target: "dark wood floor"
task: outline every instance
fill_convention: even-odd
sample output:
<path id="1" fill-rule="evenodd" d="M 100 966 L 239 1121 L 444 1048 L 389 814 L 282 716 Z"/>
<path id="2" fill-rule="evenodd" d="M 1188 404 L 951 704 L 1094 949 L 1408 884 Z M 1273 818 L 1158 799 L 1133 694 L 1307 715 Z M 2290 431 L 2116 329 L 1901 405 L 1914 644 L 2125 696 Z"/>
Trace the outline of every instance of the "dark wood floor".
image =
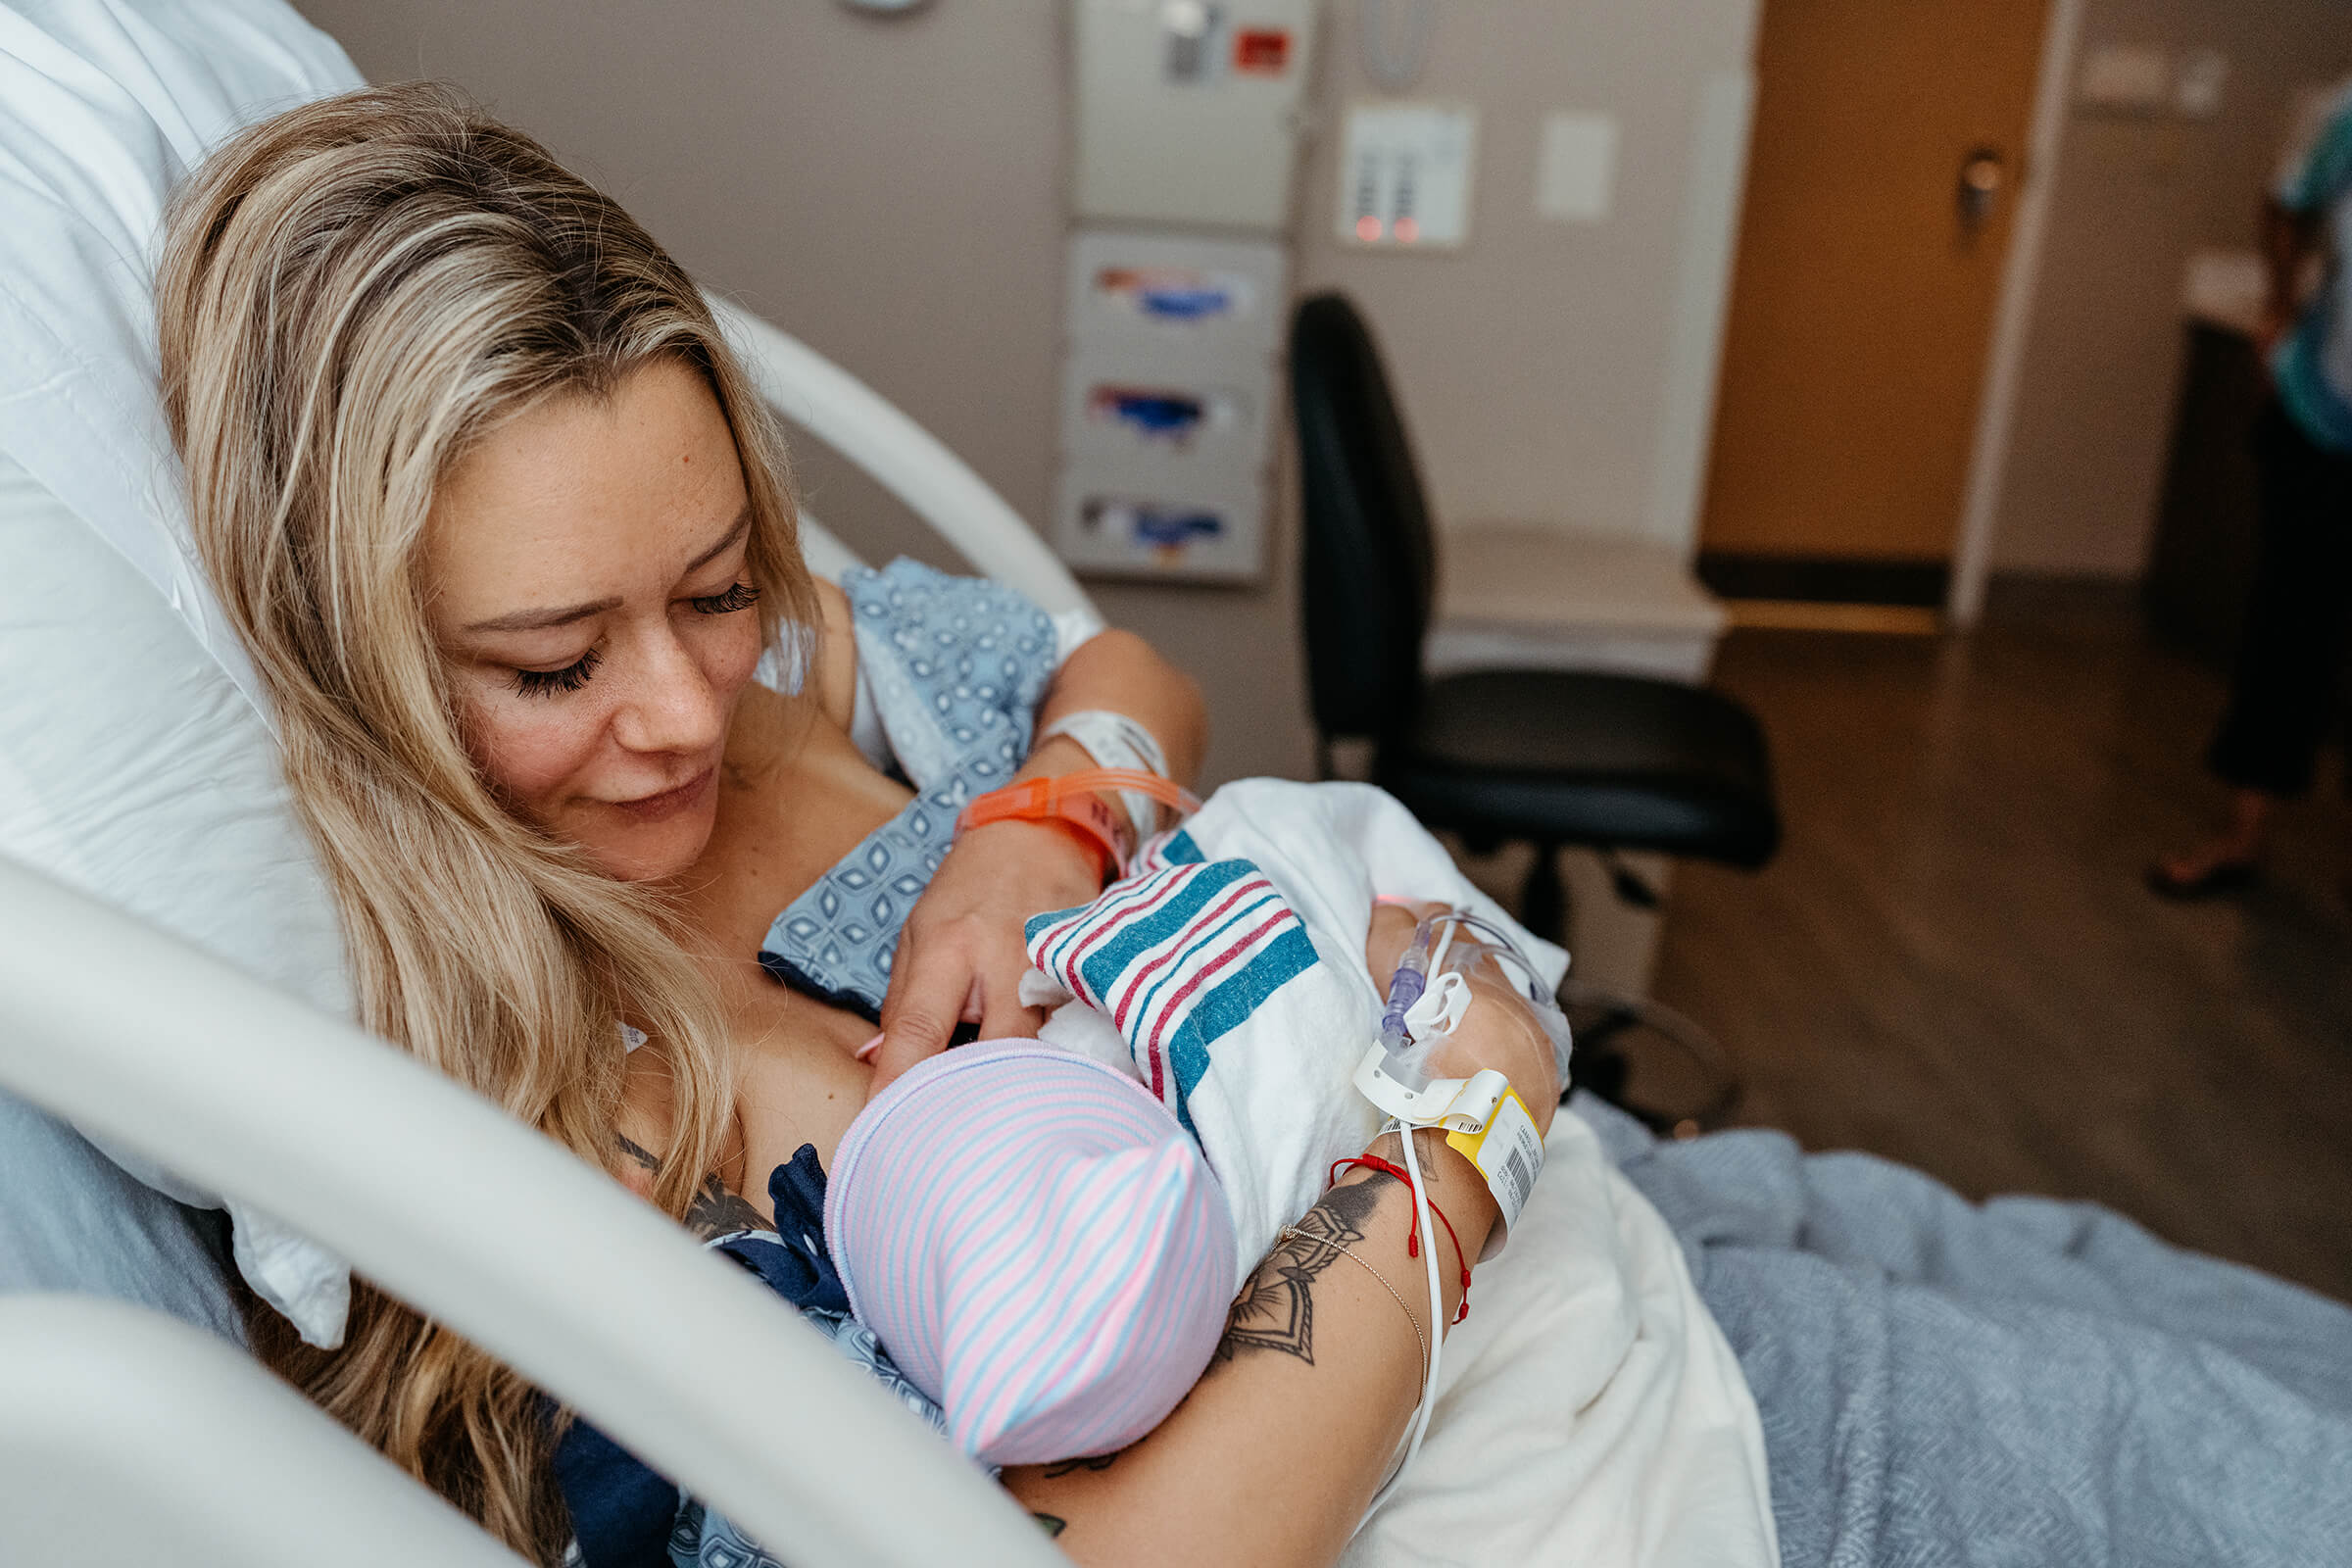
<path id="1" fill-rule="evenodd" d="M 1788 834 L 1779 859 L 1758 875 L 1690 864 L 1677 871 L 1655 992 L 1717 1033 L 1747 1078 L 1735 1121 L 1785 1128 L 1811 1149 L 1864 1149 L 1921 1166 L 1973 1197 L 2018 1191 L 2098 1200 L 2171 1239 L 2352 1298 L 2352 920 L 2336 891 L 2352 823 L 2329 767 L 2320 795 L 2287 821 L 2268 887 L 2240 902 L 2181 907 L 2153 899 L 2139 879 L 2149 858 L 2198 830 L 2220 799 L 2198 760 L 2224 692 L 2214 674 L 2147 646 L 2121 606 L 2059 600 L 2012 605 L 1973 637 L 1939 640 L 1737 632 L 1722 647 L 1717 681 L 1754 707 L 1770 731 Z"/>

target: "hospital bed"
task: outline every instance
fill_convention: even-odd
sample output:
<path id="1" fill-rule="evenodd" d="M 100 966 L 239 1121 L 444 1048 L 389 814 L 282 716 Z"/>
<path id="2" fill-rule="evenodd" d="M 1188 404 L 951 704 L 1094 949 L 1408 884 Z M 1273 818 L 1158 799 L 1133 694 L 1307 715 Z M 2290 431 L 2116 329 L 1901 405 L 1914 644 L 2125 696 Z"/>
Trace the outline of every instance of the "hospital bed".
<path id="1" fill-rule="evenodd" d="M 513 1564 L 514 1556 L 262 1369 L 236 1345 L 225 1281 L 200 1222 L 98 1157 L 71 1126 L 166 1190 L 252 1205 L 485 1347 L 795 1564 L 1039 1564 L 1060 1560 L 1010 1500 L 754 1282 L 601 1175 L 457 1086 L 318 1006 L 67 882 L 104 858 L 20 835 L 0 848 L 0 1564 Z M 1052 612 L 1086 607 L 1080 587 L 1005 502 L 941 443 L 849 373 L 728 301 L 711 301 L 763 395 L 787 420 L 862 467 L 982 572 L 1017 586 Z M 256 81 L 323 47 L 328 91 L 341 55 L 274 0 L 192 0 L 185 4 L 4 0 L 0 14 L 0 104 L 60 89 L 61 142 L 85 108 L 102 117 L 137 98 L 165 137 L 187 135 L 152 75 L 196 37 L 195 94 L 220 90 L 202 29 L 261 60 Z M 102 410 L 108 374 L 101 344 L 79 344 L 64 372 L 0 386 L 0 438 L 66 403 Z M 81 471 L 30 476 L 0 439 L 0 508 L 9 528 L 78 526 L 62 494 L 97 510 Z M 74 318 L 55 300 L 97 252 L 9 275 L 22 251 L 0 255 L 0 318 L 20 337 Z M 0 167 L 122 207 L 121 186 L 43 159 L 57 149 L 0 146 Z M 187 591 L 186 564 L 148 540 L 113 541 L 172 600 Z M 810 564 L 830 576 L 858 559 L 837 535 L 808 523 Z M 12 1234 L 81 1242 L 49 1249 L 45 1267 L 10 1272 Z M 11 756 L 0 754 L 0 797 L 11 832 L 22 826 Z M 116 295 L 116 327 L 136 346 L 135 297 Z M 85 79 L 95 58 L 121 60 L 124 86 Z M 27 437 L 14 448 L 33 463 L 48 449 Z M 0 212 L 0 248 L 24 240 Z"/>

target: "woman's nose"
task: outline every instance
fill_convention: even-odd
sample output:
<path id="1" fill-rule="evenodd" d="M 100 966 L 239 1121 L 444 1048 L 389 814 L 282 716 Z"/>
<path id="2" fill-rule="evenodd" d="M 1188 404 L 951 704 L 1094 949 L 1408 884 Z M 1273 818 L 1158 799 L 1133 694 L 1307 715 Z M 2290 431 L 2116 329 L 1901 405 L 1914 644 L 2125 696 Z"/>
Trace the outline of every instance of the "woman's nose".
<path id="1" fill-rule="evenodd" d="M 709 750 L 724 736 L 725 713 L 712 684 L 686 647 L 673 636 L 660 636 L 648 640 L 638 679 L 613 717 L 613 737 L 628 751 L 651 753 L 695 753 Z"/>

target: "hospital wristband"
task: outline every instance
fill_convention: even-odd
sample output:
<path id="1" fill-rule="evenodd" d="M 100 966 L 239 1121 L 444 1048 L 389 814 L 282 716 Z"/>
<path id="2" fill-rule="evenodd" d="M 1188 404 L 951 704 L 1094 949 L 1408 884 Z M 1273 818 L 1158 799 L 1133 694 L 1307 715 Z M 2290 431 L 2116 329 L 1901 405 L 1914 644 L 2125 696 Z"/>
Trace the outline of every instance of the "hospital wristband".
<path id="1" fill-rule="evenodd" d="M 1545 1148 L 1523 1100 L 1505 1080 L 1491 1106 L 1472 1109 L 1473 1130 L 1458 1126 L 1458 1116 L 1447 1119 L 1446 1143 L 1476 1167 L 1497 1204 L 1498 1220 L 1481 1261 L 1498 1251 L 1520 1215 L 1544 1163 Z"/>
<path id="2" fill-rule="evenodd" d="M 1035 778 L 982 795 L 971 802 L 957 817 L 955 827 L 956 837 L 971 829 L 1012 819 L 1056 825 L 1081 843 L 1095 862 L 1098 887 L 1107 883 L 1115 873 L 1123 871 L 1124 859 L 1113 815 L 1108 806 L 1090 790 L 1067 788 L 1064 780 L 1086 774 Z"/>
<path id="3" fill-rule="evenodd" d="M 1067 738 L 1079 746 L 1103 769 L 1129 769 L 1169 778 L 1165 753 L 1150 730 L 1128 715 L 1105 710 L 1086 710 L 1062 715 L 1038 734 L 1035 744 L 1040 745 L 1056 738 Z M 1157 804 L 1149 796 L 1139 791 L 1121 791 L 1120 796 L 1138 844 L 1153 835 L 1158 825 Z"/>
<path id="4" fill-rule="evenodd" d="M 1112 810 L 1100 797 L 1110 792 L 1133 790 L 1183 811 L 1198 809 L 1200 802 L 1188 792 L 1159 776 L 1124 769 L 1092 769 L 1032 778 L 983 795 L 970 802 L 955 824 L 957 835 L 972 828 L 1006 820 L 1028 820 L 1057 824 L 1077 837 L 1095 854 L 1101 878 L 1106 882 L 1113 871 L 1124 873 L 1124 858 Z"/>

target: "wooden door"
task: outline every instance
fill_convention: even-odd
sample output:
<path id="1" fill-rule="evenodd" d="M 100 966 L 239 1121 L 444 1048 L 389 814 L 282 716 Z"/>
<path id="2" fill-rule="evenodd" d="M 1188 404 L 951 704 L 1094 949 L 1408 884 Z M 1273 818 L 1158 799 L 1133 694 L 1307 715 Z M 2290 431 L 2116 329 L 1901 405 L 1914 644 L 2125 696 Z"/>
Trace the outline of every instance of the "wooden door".
<path id="1" fill-rule="evenodd" d="M 1741 568 L 1815 567 L 1828 592 L 1748 591 L 1752 597 L 1940 600 L 1871 592 L 1869 582 L 1909 574 L 1940 583 L 1956 535 L 1994 302 L 2028 125 L 2047 0 L 1764 0 L 1758 55 L 1759 89 L 1702 536 L 1704 573 L 1726 593 L 1741 594 Z"/>

